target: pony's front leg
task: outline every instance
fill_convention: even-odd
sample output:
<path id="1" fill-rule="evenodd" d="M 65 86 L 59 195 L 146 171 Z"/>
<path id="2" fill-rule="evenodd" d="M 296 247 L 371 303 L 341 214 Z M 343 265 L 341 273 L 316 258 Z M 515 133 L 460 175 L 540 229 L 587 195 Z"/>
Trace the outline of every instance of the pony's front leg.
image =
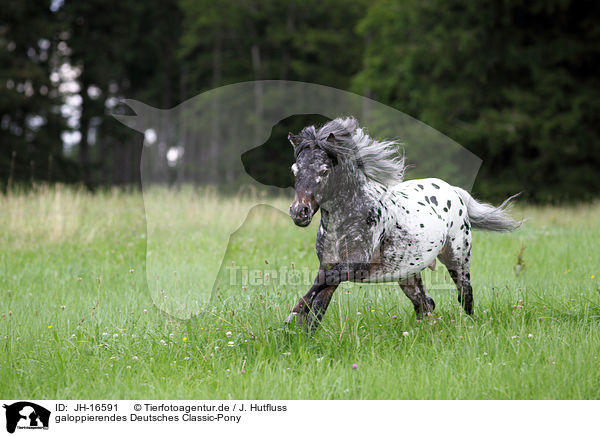
<path id="1" fill-rule="evenodd" d="M 306 322 L 306 327 L 311 330 L 315 330 L 319 324 L 326 311 L 332 297 L 338 285 L 333 285 L 327 286 L 317 293 L 314 292 L 313 288 L 303 297 L 298 302 L 284 322 L 288 324 L 295 319 L 298 325 L 304 325 Z"/>
<path id="2" fill-rule="evenodd" d="M 312 306 L 313 302 L 315 298 L 319 292 L 320 288 L 315 280 L 315 283 L 305 295 L 299 299 L 298 303 L 294 307 L 291 311 L 287 318 L 285 319 L 284 323 L 289 324 L 294 320 L 296 321 L 297 325 L 303 325 L 305 321 L 306 316 L 309 312 Z"/>
<path id="3" fill-rule="evenodd" d="M 314 299 L 309 311 L 307 315 L 307 326 L 309 329 L 314 331 L 320 323 L 327 309 L 333 295 L 338 286 L 337 284 L 328 286 L 319 292 Z"/>
<path id="4" fill-rule="evenodd" d="M 286 319 L 284 323 L 289 323 L 296 318 L 297 324 L 302 325 L 306 324 L 309 329 L 314 330 L 319 324 L 326 311 L 333 294 L 338 286 L 341 282 L 355 279 L 367 274 L 370 265 L 362 263 L 350 264 L 342 263 L 344 264 L 329 265 L 325 268 L 320 269 L 313 285 L 307 294 L 301 298 Z"/>

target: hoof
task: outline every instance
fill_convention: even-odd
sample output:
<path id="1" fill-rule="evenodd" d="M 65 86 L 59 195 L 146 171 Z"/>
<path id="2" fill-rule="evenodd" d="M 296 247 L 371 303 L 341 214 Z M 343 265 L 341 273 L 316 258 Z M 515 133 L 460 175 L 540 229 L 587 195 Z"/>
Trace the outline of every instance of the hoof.
<path id="1" fill-rule="evenodd" d="M 289 324 L 297 316 L 297 312 L 291 312 L 288 316 L 284 321 L 285 324 Z"/>
<path id="2" fill-rule="evenodd" d="M 464 309 L 465 311 L 468 315 L 472 315 L 473 313 L 473 296 L 469 294 L 465 294 L 462 299 L 460 294 L 459 297 L 459 301 L 461 305 Z"/>
<path id="3" fill-rule="evenodd" d="M 296 312 L 291 312 L 288 316 L 284 321 L 284 325 L 285 324 L 289 326 L 294 323 L 297 325 L 303 325 L 303 317 L 301 316 Z"/>
<path id="4" fill-rule="evenodd" d="M 429 312 L 433 312 L 435 309 L 435 304 L 434 300 L 430 297 L 427 297 L 426 302 L 426 311 Z"/>
<path id="5" fill-rule="evenodd" d="M 312 314 L 304 314 L 296 312 L 291 312 L 288 316 L 284 321 L 284 324 L 288 327 L 292 327 L 292 326 L 304 328 L 307 330 L 307 333 L 310 333 L 316 330 L 316 329 L 320 323 L 320 318 Z"/>

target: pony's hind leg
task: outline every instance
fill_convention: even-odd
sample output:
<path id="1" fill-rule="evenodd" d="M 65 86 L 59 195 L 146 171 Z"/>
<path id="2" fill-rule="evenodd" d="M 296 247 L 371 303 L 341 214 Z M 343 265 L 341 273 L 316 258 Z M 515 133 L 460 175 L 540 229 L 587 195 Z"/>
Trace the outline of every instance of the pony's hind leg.
<path id="1" fill-rule="evenodd" d="M 449 270 L 450 275 L 457 287 L 458 295 L 458 300 L 468 315 L 472 315 L 473 311 L 473 294 L 472 287 L 470 281 L 470 276 L 469 269 L 460 268 L 456 270 Z"/>
<path id="2" fill-rule="evenodd" d="M 429 314 L 435 309 L 435 305 L 434 301 L 427 292 L 422 280 L 420 273 L 412 277 L 405 279 L 399 281 L 400 287 L 405 294 L 412 302 L 418 319 L 422 318 L 423 314 Z"/>
<path id="3" fill-rule="evenodd" d="M 458 293 L 458 300 L 468 315 L 472 315 L 473 311 L 473 292 L 470 280 L 470 262 L 471 246 L 470 248 L 471 239 L 468 226 L 464 235 L 460 238 L 455 238 L 445 245 L 439 256 L 440 261 L 446 266 L 452 279 L 456 285 Z"/>

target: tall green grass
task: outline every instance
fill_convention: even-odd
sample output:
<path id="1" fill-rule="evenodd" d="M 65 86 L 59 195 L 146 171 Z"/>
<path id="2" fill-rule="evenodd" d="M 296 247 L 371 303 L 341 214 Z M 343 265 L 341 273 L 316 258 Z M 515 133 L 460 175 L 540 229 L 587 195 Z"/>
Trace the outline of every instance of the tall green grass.
<path id="1" fill-rule="evenodd" d="M 431 289 L 436 305 L 435 316 L 417 324 L 410 302 L 393 283 L 374 285 L 342 284 L 336 293 L 321 328 L 309 338 L 301 331 L 283 329 L 282 321 L 307 285 L 270 279 L 253 286 L 227 280 L 230 265 L 265 270 L 316 268 L 314 241 L 317 222 L 305 229 L 296 228 L 285 214 L 264 206 L 252 207 L 260 197 L 221 197 L 208 190 L 152 190 L 146 200 L 162 206 L 147 229 L 142 195 L 115 190 L 93 193 L 58 186 L 0 196 L 0 398 L 44 398 L 171 398 L 224 399 L 233 398 L 334 399 L 543 399 L 600 397 L 600 247 L 600 204 L 571 207 L 521 207 L 514 214 L 530 219 L 521 230 L 511 234 L 474 233 L 472 275 L 476 308 L 471 319 L 459 307 L 453 289 Z M 200 284 L 178 277 L 191 277 L 196 265 L 222 265 L 215 253 L 221 248 L 210 235 L 237 222 L 243 223 L 228 243 L 219 283 L 208 311 L 191 318 L 172 316 L 207 309 L 187 291 Z M 184 301 L 171 289 L 162 289 L 153 273 L 158 267 L 185 292 Z M 164 313 L 168 299 L 179 300 L 181 313 Z M 149 268 L 146 272 L 146 249 L 150 239 L 161 249 L 149 255 Z M 517 276 L 514 268 L 522 246 L 523 269 Z M 274 199 L 284 210 L 290 199 Z"/>

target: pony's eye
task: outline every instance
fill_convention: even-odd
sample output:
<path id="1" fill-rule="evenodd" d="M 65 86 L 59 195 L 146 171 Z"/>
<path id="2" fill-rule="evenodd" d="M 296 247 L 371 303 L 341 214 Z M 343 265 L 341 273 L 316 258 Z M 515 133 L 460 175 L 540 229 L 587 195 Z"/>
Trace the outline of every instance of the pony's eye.
<path id="1" fill-rule="evenodd" d="M 298 172 L 298 167 L 297 163 L 294 163 L 291 167 L 292 173 L 293 173 L 295 177 L 296 176 Z"/>
<path id="2" fill-rule="evenodd" d="M 321 178 L 327 176 L 329 172 L 329 168 L 327 166 L 323 165 L 324 166 L 321 166 L 318 173 L 320 179 Z"/>

